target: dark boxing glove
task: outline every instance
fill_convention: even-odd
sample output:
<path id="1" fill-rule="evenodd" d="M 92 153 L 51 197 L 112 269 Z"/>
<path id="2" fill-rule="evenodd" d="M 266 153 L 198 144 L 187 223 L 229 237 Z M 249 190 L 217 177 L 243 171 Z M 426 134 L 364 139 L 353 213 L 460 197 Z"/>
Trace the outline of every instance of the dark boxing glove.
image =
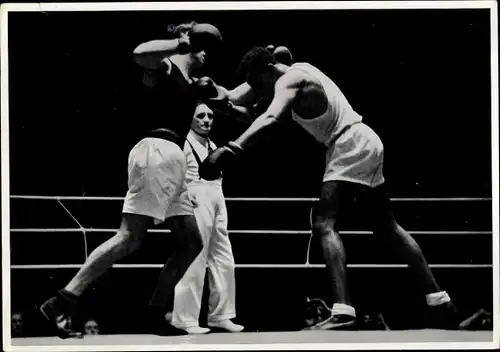
<path id="1" fill-rule="evenodd" d="M 207 77 L 202 77 L 195 82 L 195 86 L 199 99 L 203 101 L 206 101 L 210 99 L 214 99 L 218 97 L 219 93 L 215 83 L 211 78 Z"/>
<path id="2" fill-rule="evenodd" d="M 207 77 L 203 77 L 196 81 L 195 86 L 197 91 L 198 99 L 202 101 L 208 105 L 212 109 L 216 111 L 224 113 L 228 112 L 231 108 L 231 104 L 228 97 L 222 90 L 218 89 L 215 83 L 211 78 Z"/>
<path id="3" fill-rule="evenodd" d="M 189 34 L 189 38 L 191 51 L 196 53 L 202 51 L 208 51 L 217 47 L 222 41 L 222 36 L 219 30 L 214 26 L 210 24 L 206 23 L 201 23 L 193 26 L 193 27 Z"/>
<path id="4" fill-rule="evenodd" d="M 228 145 L 218 148 L 207 156 L 207 157 L 199 168 L 199 174 L 202 179 L 209 180 L 214 180 L 218 179 L 221 175 L 222 171 L 236 159 L 244 150 L 234 142 L 229 142 Z"/>
<path id="5" fill-rule="evenodd" d="M 285 65 L 290 66 L 293 64 L 293 57 L 291 52 L 287 47 L 283 46 L 279 46 L 273 50 L 273 55 L 277 62 Z"/>
<path id="6" fill-rule="evenodd" d="M 293 57 L 291 52 L 288 48 L 284 46 L 280 46 L 276 47 L 273 45 L 268 45 L 266 48 L 273 56 L 277 62 L 289 66 L 293 64 Z"/>

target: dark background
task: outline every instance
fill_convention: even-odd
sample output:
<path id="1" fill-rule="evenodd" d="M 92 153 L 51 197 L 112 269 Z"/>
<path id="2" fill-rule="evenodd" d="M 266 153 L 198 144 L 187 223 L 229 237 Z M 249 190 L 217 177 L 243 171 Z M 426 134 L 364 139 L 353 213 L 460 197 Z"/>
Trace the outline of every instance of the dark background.
<path id="1" fill-rule="evenodd" d="M 292 51 L 295 61 L 306 61 L 320 68 L 338 84 L 356 111 L 382 137 L 386 150 L 385 174 L 392 197 L 491 197 L 491 150 L 489 12 L 485 10 L 380 10 L 302 11 L 189 12 L 11 13 L 9 19 L 10 194 L 102 196 L 125 196 L 127 184 L 127 156 L 141 129 L 143 97 L 142 72 L 132 61 L 132 51 L 140 42 L 163 37 L 166 24 L 194 20 L 217 24 L 226 42 L 222 51 L 209 57 L 206 67 L 198 75 L 208 75 L 229 89 L 239 84 L 234 72 L 240 59 L 253 45 L 285 45 Z M 254 150 L 243 163 L 225 173 L 224 190 L 227 197 L 317 197 L 324 168 L 324 149 L 291 121 L 278 126 L 263 146 Z M 238 321 L 261 330 L 295 328 L 304 295 L 320 296 L 330 303 L 330 295 L 323 279 L 323 269 L 237 269 L 237 297 Z M 139 270 L 115 269 L 108 272 L 88 293 L 88 314 L 97 316 L 105 332 L 138 332 L 142 324 L 140 318 L 156 280 L 158 269 Z M 398 328 L 415 325 L 423 303 L 405 269 L 351 269 L 353 293 L 358 309 L 384 310 Z M 400 223 L 409 230 L 437 231 L 442 230 L 491 231 L 491 202 L 394 203 Z M 83 240 L 80 234 L 12 233 L 11 240 L 12 264 L 75 264 L 83 262 Z M 230 229 L 277 229 L 308 230 L 310 203 L 229 203 Z M 304 263 L 308 235 L 231 235 L 236 263 Z M 431 264 L 491 264 L 491 235 L 420 235 L 416 236 Z M 25 311 L 36 322 L 36 307 L 73 275 L 74 269 L 54 270 L 12 270 L 12 309 Z M 491 307 L 491 269 L 435 269 L 441 284 L 466 311 L 482 306 Z M 11 228 L 64 228 L 76 226 L 60 206 L 52 201 L 11 200 Z M 117 228 L 120 219 L 121 201 L 64 203 L 84 227 Z M 371 236 L 344 236 L 350 263 L 397 263 Z M 171 249 L 168 235 L 153 235 L 139 252 L 122 261 L 128 263 L 162 263 Z M 213 138 L 218 144 L 238 136 L 246 126 L 218 117 Z M 346 230 L 362 230 L 365 223 L 353 213 L 345 221 Z M 90 251 L 110 234 L 88 234 Z M 322 262 L 317 244 L 313 244 L 313 263 Z"/>

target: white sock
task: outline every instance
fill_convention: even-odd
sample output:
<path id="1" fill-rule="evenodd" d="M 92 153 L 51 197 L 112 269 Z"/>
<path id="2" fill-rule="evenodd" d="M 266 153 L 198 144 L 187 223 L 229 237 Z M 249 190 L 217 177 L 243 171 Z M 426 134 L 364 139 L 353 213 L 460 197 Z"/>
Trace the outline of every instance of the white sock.
<path id="1" fill-rule="evenodd" d="M 432 293 L 426 295 L 426 300 L 428 305 L 431 306 L 437 306 L 445 303 L 451 301 L 450 297 L 449 296 L 446 292 L 447 291 L 442 291 L 440 292 Z"/>
<path id="2" fill-rule="evenodd" d="M 348 315 L 354 317 L 356 317 L 355 308 L 349 305 L 339 303 L 335 303 L 333 306 L 332 311 L 332 315 L 337 315 L 339 314 L 344 315 Z"/>

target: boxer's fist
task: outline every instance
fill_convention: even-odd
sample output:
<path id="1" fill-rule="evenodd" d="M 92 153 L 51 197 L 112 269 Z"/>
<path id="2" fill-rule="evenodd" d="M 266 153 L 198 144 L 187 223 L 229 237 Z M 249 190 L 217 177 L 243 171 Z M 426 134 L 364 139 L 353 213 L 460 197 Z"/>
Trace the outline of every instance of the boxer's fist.
<path id="1" fill-rule="evenodd" d="M 221 177 L 222 171 L 231 163 L 235 160 L 242 151 L 241 147 L 239 147 L 231 142 L 226 146 L 217 148 L 216 150 L 209 154 L 202 164 L 199 168 L 199 174 L 202 179 L 209 180 L 215 180 Z"/>
<path id="2" fill-rule="evenodd" d="M 293 57 L 291 52 L 288 48 L 284 46 L 280 46 L 276 47 L 273 45 L 268 45 L 266 48 L 273 56 L 278 63 L 284 64 L 289 66 L 292 65 L 293 61 Z"/>
<path id="3" fill-rule="evenodd" d="M 215 83 L 211 78 L 207 77 L 202 77 L 196 81 L 194 85 L 196 89 L 198 97 L 201 99 L 199 100 L 205 101 L 209 99 L 213 99 L 218 97 L 219 93 L 219 92 Z"/>
<path id="4" fill-rule="evenodd" d="M 212 110 L 223 112 L 227 112 L 231 107 L 228 94 L 224 89 L 220 89 L 211 78 L 207 77 L 202 77 L 195 82 L 195 85 L 197 92 L 198 99 L 202 101 L 209 106 Z"/>
<path id="5" fill-rule="evenodd" d="M 190 39 L 188 35 L 189 34 L 182 33 L 178 39 L 178 53 L 183 55 L 186 54 L 190 53 L 192 51 L 191 48 Z"/>
<path id="6" fill-rule="evenodd" d="M 233 152 L 230 148 L 226 147 L 220 147 L 208 155 L 206 159 L 203 161 L 199 168 L 199 174 L 202 179 L 209 180 L 215 180 L 220 178 L 223 169 L 235 156 Z"/>
<path id="7" fill-rule="evenodd" d="M 189 38 L 191 51 L 196 53 L 202 51 L 206 51 L 214 48 L 219 45 L 222 41 L 222 36 L 219 30 L 214 26 L 210 24 L 206 23 L 201 23 L 193 26 L 193 27 L 189 34 Z"/>

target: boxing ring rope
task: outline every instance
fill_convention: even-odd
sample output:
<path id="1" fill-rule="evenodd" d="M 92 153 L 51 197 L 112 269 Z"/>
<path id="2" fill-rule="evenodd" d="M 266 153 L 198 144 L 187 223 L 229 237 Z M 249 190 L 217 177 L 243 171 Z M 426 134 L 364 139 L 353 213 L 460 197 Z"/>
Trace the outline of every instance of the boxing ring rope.
<path id="1" fill-rule="evenodd" d="M 43 232 L 56 233 L 67 232 L 72 233 L 76 232 L 97 233 L 116 233 L 116 229 L 85 228 L 84 228 L 54 228 L 53 229 L 47 228 L 25 228 L 11 229 L 11 232 L 24 233 L 39 233 Z M 408 231 L 410 234 L 423 235 L 489 235 L 493 233 L 490 231 Z M 234 234 L 310 234 L 312 231 L 300 230 L 229 230 L 229 233 Z M 349 235 L 367 235 L 374 233 L 371 231 L 339 231 L 340 234 Z M 151 229 L 147 232 L 156 233 L 170 233 L 171 231 L 167 229 Z"/>
<path id="2" fill-rule="evenodd" d="M 235 268 L 259 268 L 268 269 L 272 268 L 277 269 L 281 269 L 324 268 L 325 264 L 236 264 Z M 35 264 L 33 265 L 11 265 L 11 269 L 79 269 L 83 264 Z M 488 268 L 492 268 L 492 264 L 429 264 L 429 268 L 452 269 L 463 269 Z M 407 268 L 407 264 L 348 264 L 347 268 L 358 268 L 367 269 L 384 268 L 388 269 Z M 134 268 L 139 269 L 162 268 L 164 264 L 114 264 L 112 268 L 121 268 L 130 269 Z"/>
<path id="3" fill-rule="evenodd" d="M 62 200 L 89 200 L 98 201 L 102 200 L 117 201 L 124 200 L 124 197 L 113 197 L 91 196 L 47 196 L 25 195 L 11 195 L 10 198 L 13 199 Z M 443 201 L 446 202 L 470 202 L 491 201 L 493 198 L 483 197 L 455 197 L 441 198 L 437 197 L 417 198 L 406 198 L 391 198 L 391 201 L 396 202 L 422 202 L 420 201 L 439 202 Z M 228 197 L 224 200 L 236 202 L 240 201 L 245 202 L 291 202 L 289 201 L 298 202 L 315 202 L 319 200 L 319 198 L 281 198 L 277 197 L 271 198 L 264 198 L 254 197 L 250 198 L 246 197 Z"/>
<path id="4" fill-rule="evenodd" d="M 45 196 L 23 195 L 11 195 L 10 199 L 55 200 L 75 222 L 79 228 L 18 228 L 9 230 L 14 233 L 83 233 L 84 239 L 85 261 L 88 256 L 87 233 L 115 233 L 117 229 L 93 228 L 84 228 L 81 224 L 64 205 L 62 201 L 90 200 L 95 201 L 122 201 L 125 197 L 91 197 L 69 196 Z M 236 264 L 236 268 L 281 268 L 285 269 L 300 268 L 324 268 L 325 264 L 310 264 L 309 259 L 311 242 L 313 237 L 311 231 L 295 230 L 229 230 L 229 234 L 263 234 L 274 235 L 291 234 L 310 235 L 307 250 L 305 264 Z M 417 202 L 421 201 L 434 202 L 474 202 L 491 201 L 491 198 L 469 197 L 454 197 L 450 198 L 390 198 L 395 202 Z M 225 201 L 260 202 L 317 202 L 318 198 L 229 198 Z M 407 231 L 413 235 L 492 235 L 492 231 Z M 33 265 L 11 265 L 11 269 L 79 269 L 83 264 L 35 264 Z M 430 268 L 492 268 L 492 264 L 430 264 Z M 407 268 L 407 264 L 349 264 L 347 268 Z M 164 264 L 115 264 L 112 268 L 140 268 L 144 269 L 157 268 L 162 268 Z M 340 235 L 366 235 L 373 234 L 373 231 L 340 231 Z M 171 233 L 169 229 L 149 229 L 149 233 Z M 310 225 L 312 225 L 312 212 L 310 212 Z"/>
<path id="5" fill-rule="evenodd" d="M 72 219 L 76 222 L 79 227 L 78 231 L 81 231 L 84 237 L 84 245 L 85 257 L 87 260 L 88 254 L 88 248 L 87 244 L 86 231 L 80 223 L 71 213 L 64 205 L 61 201 L 62 200 L 58 200 L 58 202 Z"/>

